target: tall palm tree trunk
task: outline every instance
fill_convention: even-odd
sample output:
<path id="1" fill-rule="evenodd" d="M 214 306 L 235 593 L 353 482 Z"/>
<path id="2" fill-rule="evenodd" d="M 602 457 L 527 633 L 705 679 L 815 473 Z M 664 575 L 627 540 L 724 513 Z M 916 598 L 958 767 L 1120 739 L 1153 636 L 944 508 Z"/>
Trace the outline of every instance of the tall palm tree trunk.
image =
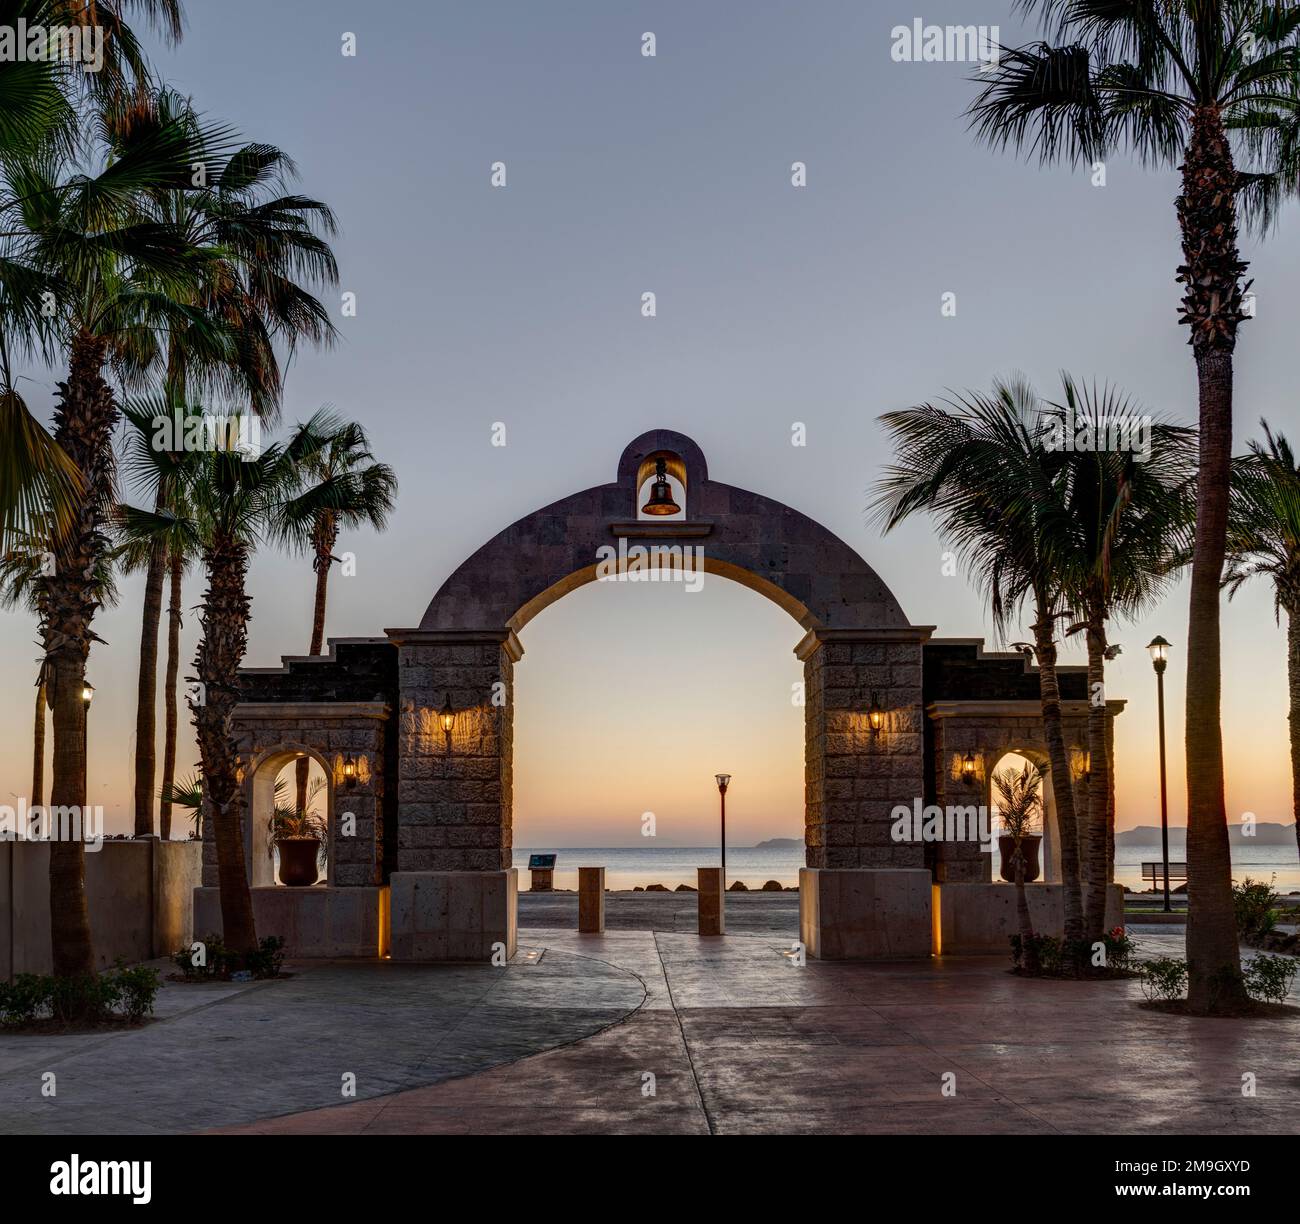
<path id="1" fill-rule="evenodd" d="M 1100 612 L 1094 609 L 1089 612 L 1086 631 L 1088 664 L 1088 743 L 1089 765 L 1085 851 L 1088 864 L 1084 905 L 1085 937 L 1091 943 L 1099 942 L 1105 930 L 1105 911 L 1109 873 L 1107 849 L 1107 827 L 1109 803 L 1109 759 L 1107 747 L 1107 708 L 1104 694 L 1106 637 L 1105 622 Z"/>
<path id="2" fill-rule="evenodd" d="M 160 835 L 163 840 L 170 840 L 172 831 L 172 788 L 174 787 L 178 725 L 177 684 L 178 680 L 184 559 L 180 553 L 172 550 L 169 560 L 169 595 L 166 670 L 164 695 L 165 711 L 165 728 L 160 809 Z"/>
<path id="3" fill-rule="evenodd" d="M 1016 839 L 1014 855 L 1014 874 L 1016 893 L 1017 917 L 1025 970 L 1032 975 L 1036 975 L 1041 970 L 1028 904 L 1024 878 L 1025 862 L 1021 840 Z"/>
<path id="4" fill-rule="evenodd" d="M 44 667 L 42 667 L 40 678 L 36 687 L 33 736 L 33 779 L 30 806 L 42 806 L 44 802 L 44 769 L 47 693 Z"/>
<path id="5" fill-rule="evenodd" d="M 1288 619 L 1288 652 L 1289 730 L 1291 767 L 1293 786 L 1293 816 L 1298 846 L 1300 850 L 1300 607 L 1287 609 Z"/>
<path id="6" fill-rule="evenodd" d="M 195 660 L 198 678 L 202 686 L 198 703 L 193 708 L 201 756 L 205 798 L 211 810 L 218 862 L 218 878 L 225 945 L 239 952 L 254 951 L 258 945 L 244 847 L 243 797 L 237 774 L 238 747 L 231 733 L 231 722 L 238 699 L 237 673 L 245 652 L 250 603 L 245 588 L 248 548 L 235 540 L 218 540 L 205 555 L 208 583 L 201 614 L 202 634 Z"/>
<path id="7" fill-rule="evenodd" d="M 319 655 L 323 648 L 329 574 L 333 556 L 333 548 L 337 540 L 337 529 L 332 514 L 324 513 L 318 519 L 313 532 L 314 555 L 313 566 L 316 576 L 312 631 L 309 652 L 313 656 Z M 297 811 L 301 813 L 306 807 L 310 763 L 305 757 L 296 763 L 295 771 Z"/>
<path id="8" fill-rule="evenodd" d="M 1068 940 L 1081 940 L 1083 933 L 1083 915 L 1079 855 L 1079 835 L 1070 765 L 1064 738 L 1053 623 L 1045 609 L 1046 603 L 1040 599 L 1037 608 L 1037 620 L 1034 626 L 1044 732 L 1050 764 L 1061 864 L 1064 922 L 1064 937 Z"/>
<path id="9" fill-rule="evenodd" d="M 113 488 L 111 441 L 118 414 L 110 388 L 101 376 L 107 346 L 102 339 L 81 331 L 72 339 L 67 380 L 59 384 L 55 415 L 55 438 L 81 471 L 86 491 L 74 522 L 57 542 L 54 574 L 45 580 L 47 675 L 53 698 L 53 773 L 50 802 L 52 809 L 76 809 L 83 819 L 87 796 L 84 683 L 86 662 L 94 635 L 91 625 L 100 601 L 95 572 L 107 546 L 104 518 Z M 84 886 L 84 840 L 56 827 L 50 841 L 50 906 L 53 970 L 58 977 L 93 972 L 94 961 Z"/>
<path id="10" fill-rule="evenodd" d="M 1233 1008 L 1245 999 L 1231 891 L 1231 865 L 1226 813 L 1220 709 L 1220 592 L 1226 545 L 1232 436 L 1233 358 L 1237 326 L 1243 316 L 1241 277 L 1247 267 L 1238 257 L 1235 211 L 1236 172 L 1218 110 L 1203 107 L 1195 113 L 1183 170 L 1183 193 L 1177 202 L 1185 261 L 1178 274 L 1185 287 L 1181 320 L 1189 325 L 1199 380 L 1199 469 L 1188 632 L 1185 732 L 1188 798 L 1188 918 L 1189 1008 L 1200 1015 Z"/>
<path id="11" fill-rule="evenodd" d="M 134 802 L 134 831 L 136 836 L 151 834 L 154 830 L 153 815 L 156 750 L 156 708 L 158 633 L 161 616 L 166 554 L 165 546 L 160 543 L 152 547 L 147 568 L 144 592 L 137 695 Z M 163 498 L 159 494 L 155 511 L 163 509 Z"/>

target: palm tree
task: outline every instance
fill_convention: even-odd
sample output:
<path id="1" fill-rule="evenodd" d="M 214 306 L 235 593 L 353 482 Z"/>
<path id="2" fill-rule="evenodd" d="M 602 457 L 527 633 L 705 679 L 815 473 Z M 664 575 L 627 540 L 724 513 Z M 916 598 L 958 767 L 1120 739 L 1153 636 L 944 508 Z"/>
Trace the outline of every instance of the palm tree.
<path id="1" fill-rule="evenodd" d="M 157 512 L 164 511 L 184 520 L 183 492 L 170 477 L 170 468 L 161 472 L 153 457 L 155 451 L 169 449 L 183 453 L 185 436 L 199 436 L 204 420 L 201 407 L 186 405 L 177 392 L 164 391 L 124 398 L 121 411 L 127 427 L 122 461 L 131 483 L 144 493 Z M 165 686 L 165 731 L 162 782 L 159 792 L 160 812 L 159 832 L 162 840 L 170 840 L 178 724 L 177 686 L 184 572 L 195 558 L 188 537 L 178 531 L 144 540 L 126 539 L 120 553 L 125 570 L 152 572 L 154 558 L 160 555 L 165 559 L 169 585 L 167 676 Z M 146 616 L 150 600 L 150 584 L 146 581 Z M 161 422 L 171 423 L 171 430 L 159 430 Z M 152 803 L 145 809 L 152 816 Z M 149 775 L 152 780 L 152 752 Z"/>
<path id="2" fill-rule="evenodd" d="M 172 832 L 173 796 L 174 792 L 178 726 L 177 689 L 180 653 L 180 633 L 182 625 L 182 599 L 184 575 L 190 559 L 178 544 L 168 549 L 169 600 L 168 605 L 168 628 L 164 700 L 165 717 L 164 746 L 159 813 L 159 832 L 162 840 L 170 840 Z"/>
<path id="3" fill-rule="evenodd" d="M 257 454 L 237 450 L 232 440 L 238 417 L 222 418 L 210 449 L 183 452 L 151 451 L 152 460 L 181 491 L 185 517 L 125 507 L 119 511 L 124 533 L 139 544 L 179 536 L 201 555 L 207 583 L 200 615 L 202 634 L 194 661 L 200 696 L 191 708 L 200 748 L 205 803 L 211 815 L 216 846 L 224 938 L 229 947 L 244 951 L 256 949 L 257 939 L 245 858 L 243 796 L 237 773 L 238 747 L 231 733 L 231 719 L 240 694 L 239 670 L 245 653 L 251 602 L 246 590 L 246 575 L 255 546 L 262 540 L 294 544 L 302 540 L 322 509 L 337 509 L 338 483 L 311 484 L 308 469 L 340 425 L 325 413 L 318 413 L 282 444 L 271 444 Z"/>
<path id="4" fill-rule="evenodd" d="M 44 634 L 44 603 L 40 580 L 42 568 L 38 553 L 32 546 L 20 545 L 0 555 L 0 605 L 6 608 L 23 607 L 36 619 L 39 640 Z M 29 803 L 33 806 L 44 806 L 44 770 L 47 694 L 44 659 L 40 659 L 37 677 L 33 729 L 32 785 Z"/>
<path id="5" fill-rule="evenodd" d="M 874 513 L 887 532 L 921 509 L 933 513 L 976 581 L 990 599 L 995 626 L 1003 636 L 1027 599 L 1032 600 L 1034 651 L 1038 663 L 1043 723 L 1052 777 L 1060 843 L 1065 937 L 1077 941 L 1083 932 L 1076 808 L 1069 758 L 1064 738 L 1057 666 L 1057 623 L 1066 613 L 1053 542 L 1064 532 L 1066 463 L 1064 453 L 1049 448 L 1048 413 L 1024 380 L 997 382 L 991 395 L 972 394 L 938 405 L 928 404 L 884 415 L 881 419 L 894 438 L 896 457 L 877 485 Z"/>
<path id="6" fill-rule="evenodd" d="M 396 474 L 390 466 L 375 461 L 365 432 L 359 424 L 347 421 L 329 440 L 327 445 L 309 462 L 309 476 L 315 483 L 334 486 L 336 505 L 321 510 L 312 524 L 309 543 L 316 577 L 313 622 L 309 650 L 311 656 L 319 655 L 323 649 L 329 572 L 335 559 L 333 552 L 340 529 L 354 530 L 367 525 L 382 531 L 393 508 L 397 485 Z M 296 765 L 296 799 L 299 811 L 306 809 L 309 761 L 304 758 Z"/>
<path id="7" fill-rule="evenodd" d="M 1064 452 L 1069 472 L 1064 529 L 1052 542 L 1052 562 L 1080 619 L 1069 631 L 1084 634 L 1088 660 L 1088 735 L 1087 819 L 1083 823 L 1086 939 L 1095 943 L 1104 935 L 1107 887 L 1111 879 L 1114 813 L 1104 667 L 1121 649 L 1108 641 L 1107 624 L 1116 614 L 1132 618 L 1163 592 L 1187 547 L 1192 524 L 1195 477 L 1192 429 L 1153 421 L 1118 391 L 1110 388 L 1082 387 L 1066 376 L 1063 401 L 1048 408 L 1059 435 L 1087 443 Z"/>
<path id="8" fill-rule="evenodd" d="M 0 608 L 24 608 L 36 621 L 38 642 L 44 644 L 46 631 L 44 577 L 47 554 L 41 547 L 48 543 L 50 530 L 38 528 L 35 535 L 18 539 L 14 548 L 0 555 Z M 49 691 L 46 679 L 48 664 L 43 656 L 38 660 L 33 727 L 33 749 L 31 806 L 44 806 L 44 764 Z M 101 559 L 97 582 L 107 603 L 115 603 L 117 595 L 111 557 Z"/>
<path id="9" fill-rule="evenodd" d="M 1042 818 L 1041 774 L 1037 766 L 1027 763 L 1019 773 L 1010 768 L 995 773 L 993 782 L 998 795 L 999 822 L 1004 835 L 1013 839 L 1013 870 L 1017 899 L 1017 915 L 1021 945 L 1026 971 L 1033 975 L 1039 971 L 1039 961 L 1025 887 L 1025 859 L 1023 851 L 1023 839 L 1037 828 Z"/>
<path id="10" fill-rule="evenodd" d="M 1274 586 L 1275 616 L 1287 612 L 1289 716 L 1290 753 L 1293 783 L 1293 814 L 1297 817 L 1296 836 L 1300 845 L 1300 462 L 1285 435 L 1277 434 L 1262 420 L 1265 442 L 1251 441 L 1249 455 L 1237 465 L 1229 525 L 1229 567 L 1224 581 L 1230 597 L 1252 576 L 1269 578 Z"/>
<path id="11" fill-rule="evenodd" d="M 1199 483 L 1190 597 L 1185 732 L 1188 764 L 1189 1006 L 1197 1014 L 1232 1009 L 1245 1000 L 1233 914 L 1220 721 L 1220 586 L 1225 556 L 1232 441 L 1233 355 L 1247 287 L 1237 239 L 1238 211 L 1264 231 L 1274 223 L 1280 200 L 1300 183 L 1300 7 L 1262 0 L 1018 0 L 1021 10 L 1041 15 L 1049 40 L 1005 52 L 970 109 L 974 129 L 991 146 L 1025 148 L 1045 162 L 1096 163 L 1117 147 L 1130 146 L 1147 165 L 1181 166 L 1182 190 L 1176 206 L 1185 258 L 1175 277 L 1184 287 L 1180 321 L 1189 327 L 1199 386 Z"/>
<path id="12" fill-rule="evenodd" d="M 157 356 L 156 332 L 181 313 L 204 269 L 204 253 L 187 246 L 180 232 L 145 220 L 138 203 L 142 195 L 162 184 L 188 181 L 192 159 L 217 140 L 174 123 L 110 157 L 103 156 L 97 171 L 54 152 L 13 160 L 5 167 L 9 190 L 0 209 L 5 235 L 6 295 L 17 298 L 44 276 L 56 285 L 53 342 L 67 353 L 68 375 L 58 386 L 54 439 L 77 467 L 84 490 L 71 525 L 60 534 L 54 551 L 54 572 L 45 578 L 47 671 L 52 700 L 54 736 L 52 806 L 79 809 L 85 805 L 84 706 L 81 697 L 96 612 L 103 601 L 101 561 L 107 549 L 107 525 L 114 494 L 113 434 L 118 418 L 117 402 L 105 375 L 110 362 L 124 378 L 146 368 Z M 84 892 L 84 850 L 81 841 L 51 841 L 51 911 L 54 970 L 60 976 L 89 972 L 93 966 Z"/>
<path id="13" fill-rule="evenodd" d="M 207 156 L 203 180 L 151 194 L 148 203 L 155 220 L 184 232 L 189 245 L 218 251 L 219 272 L 204 280 L 190 305 L 204 313 L 201 328 L 175 326 L 169 336 L 164 382 L 174 395 L 214 393 L 248 408 L 260 418 L 273 419 L 278 408 L 281 380 L 277 341 L 291 353 L 299 342 L 330 343 L 335 333 L 324 308 L 307 286 L 337 283 L 337 270 L 332 252 L 321 234 L 333 234 L 335 219 L 325 204 L 284 190 L 296 171 L 285 153 L 267 144 L 246 144 L 227 157 Z M 147 558 L 138 679 L 135 760 L 135 824 L 137 834 L 152 832 L 156 747 L 155 731 L 158 641 L 164 582 L 169 578 L 174 591 L 179 580 L 175 563 L 160 543 Z M 142 128 L 156 129 L 177 118 L 197 129 L 199 121 L 188 101 L 163 89 L 132 110 L 122 127 L 132 140 L 139 140 Z M 175 654 L 167 660 L 172 682 L 164 760 L 175 760 Z M 211 350 L 204 333 L 215 328 L 226 331 L 229 342 Z M 166 509 L 167 488 L 155 489 L 155 509 Z M 164 768 L 163 796 L 168 795 L 168 770 Z M 170 804 L 162 800 L 170 824 Z"/>
<path id="14" fill-rule="evenodd" d="M 29 28 L 99 24 L 104 34 L 104 62 L 99 72 L 85 73 L 78 64 L 54 58 L 7 58 L 0 62 L 0 217 L 10 212 L 15 202 L 7 168 L 16 160 L 72 152 L 78 140 L 77 99 L 89 98 L 107 106 L 137 91 L 148 78 L 148 65 L 125 15 L 138 13 L 170 42 L 179 40 L 182 23 L 180 0 L 125 0 L 111 7 L 86 5 L 82 0 L 0 0 L 0 28 L 16 29 L 21 21 Z M 46 293 L 56 293 L 59 285 L 42 269 L 13 258 L 8 225 L 0 227 L 0 552 L 11 549 L 15 533 L 30 538 L 37 523 L 59 531 L 69 530 L 85 491 L 78 468 L 31 415 L 16 388 L 10 360 L 33 345 L 49 353 L 53 329 L 40 307 Z"/>

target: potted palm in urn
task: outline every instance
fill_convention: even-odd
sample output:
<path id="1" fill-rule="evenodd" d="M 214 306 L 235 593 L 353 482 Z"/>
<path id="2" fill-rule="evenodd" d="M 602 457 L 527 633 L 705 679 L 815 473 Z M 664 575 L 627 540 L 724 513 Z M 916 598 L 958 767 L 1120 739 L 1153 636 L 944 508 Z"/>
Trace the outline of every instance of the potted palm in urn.
<path id="1" fill-rule="evenodd" d="M 1030 883 L 1038 879 L 1041 870 L 1040 861 L 1042 804 L 1041 791 L 1042 775 L 1037 767 L 1027 763 L 1019 772 L 1009 768 L 994 775 L 994 782 L 998 796 L 998 812 L 1001 832 L 998 839 L 1002 879 L 1010 883 Z"/>
<path id="2" fill-rule="evenodd" d="M 323 786 L 323 780 L 318 779 L 308 795 L 306 808 L 296 809 L 281 803 L 284 783 L 277 783 L 274 808 L 268 823 L 269 839 L 268 853 L 279 854 L 279 872 L 281 884 L 291 887 L 310 887 L 316 883 L 325 859 L 328 830 L 327 822 L 312 805 Z"/>
<path id="3" fill-rule="evenodd" d="M 1037 974 L 1040 968 L 1038 954 L 1025 887 L 1026 882 L 1037 878 L 1039 872 L 1038 857 L 1041 835 L 1036 832 L 1042 817 L 1041 784 L 1043 775 L 1035 765 L 1027 764 L 1018 772 L 1011 768 L 995 773 L 993 781 L 998 794 L 998 809 L 1001 832 L 998 838 L 1002 877 L 1015 885 L 1020 946 L 1023 950 L 1025 969 L 1029 974 Z"/>

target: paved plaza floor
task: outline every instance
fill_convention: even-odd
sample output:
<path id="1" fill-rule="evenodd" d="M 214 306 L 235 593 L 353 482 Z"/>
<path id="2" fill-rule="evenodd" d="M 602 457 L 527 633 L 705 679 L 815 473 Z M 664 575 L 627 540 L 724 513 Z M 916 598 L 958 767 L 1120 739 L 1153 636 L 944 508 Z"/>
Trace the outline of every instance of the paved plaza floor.
<path id="1" fill-rule="evenodd" d="M 1139 983 L 1025 981 L 1009 974 L 1005 957 L 959 958 L 883 964 L 793 963 L 789 932 L 742 931 L 712 940 L 681 930 L 614 930 L 584 937 L 568 929 L 524 927 L 519 956 L 509 967 L 330 963 L 299 964 L 289 980 L 245 986 L 166 986 L 160 995 L 160 1021 L 138 1030 L 93 1036 L 0 1038 L 0 1133 L 151 1133 L 225 1130 L 252 1133 L 1130 1133 L 1296 1133 L 1300 1083 L 1300 1012 L 1259 1020 L 1193 1020 L 1144 1009 Z M 1182 928 L 1138 928 L 1147 955 L 1181 952 Z M 770 926 L 776 911 L 755 907 L 750 922 Z M 46 1071 L 56 1073 L 57 1095 L 40 1095 Z M 1245 1074 L 1254 1075 L 1255 1096 L 1242 1095 Z M 343 1096 L 346 1076 L 355 1076 L 355 1097 Z"/>

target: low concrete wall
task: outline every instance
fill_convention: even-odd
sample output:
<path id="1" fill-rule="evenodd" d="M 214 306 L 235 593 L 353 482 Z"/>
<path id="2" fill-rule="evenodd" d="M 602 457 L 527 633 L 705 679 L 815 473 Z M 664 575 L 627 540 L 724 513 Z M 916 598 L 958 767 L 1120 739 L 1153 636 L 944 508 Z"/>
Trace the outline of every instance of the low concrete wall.
<path id="1" fill-rule="evenodd" d="M 286 940 L 286 955 L 297 957 L 346 958 L 359 957 L 372 959 L 389 954 L 389 895 L 386 887 L 319 887 L 258 886 L 252 889 L 254 918 L 259 938 L 276 935 Z M 193 890 L 194 933 L 198 939 L 222 931 L 219 888 L 199 886 Z"/>
<path id="2" fill-rule="evenodd" d="M 192 939 L 190 896 L 200 877 L 202 849 L 200 842 L 144 840 L 104 842 L 99 851 L 85 854 L 85 888 L 96 964 L 100 969 L 110 967 L 118 957 L 133 963 L 171 954 Z M 23 972 L 50 973 L 53 967 L 49 917 L 49 844 L 41 842 L 0 842 L 0 975 L 6 979 Z"/>
<path id="3" fill-rule="evenodd" d="M 934 886 L 935 934 L 935 954 L 963 955 L 1010 954 L 1010 937 L 1017 932 L 1016 891 L 1013 885 L 1001 884 L 940 884 Z M 1058 937 L 1063 935 L 1063 898 L 1061 885 L 1034 883 L 1025 886 L 1032 924 L 1036 933 Z M 1108 888 L 1106 919 L 1106 929 L 1124 925 L 1124 890 L 1122 885 L 1114 884 Z"/>

